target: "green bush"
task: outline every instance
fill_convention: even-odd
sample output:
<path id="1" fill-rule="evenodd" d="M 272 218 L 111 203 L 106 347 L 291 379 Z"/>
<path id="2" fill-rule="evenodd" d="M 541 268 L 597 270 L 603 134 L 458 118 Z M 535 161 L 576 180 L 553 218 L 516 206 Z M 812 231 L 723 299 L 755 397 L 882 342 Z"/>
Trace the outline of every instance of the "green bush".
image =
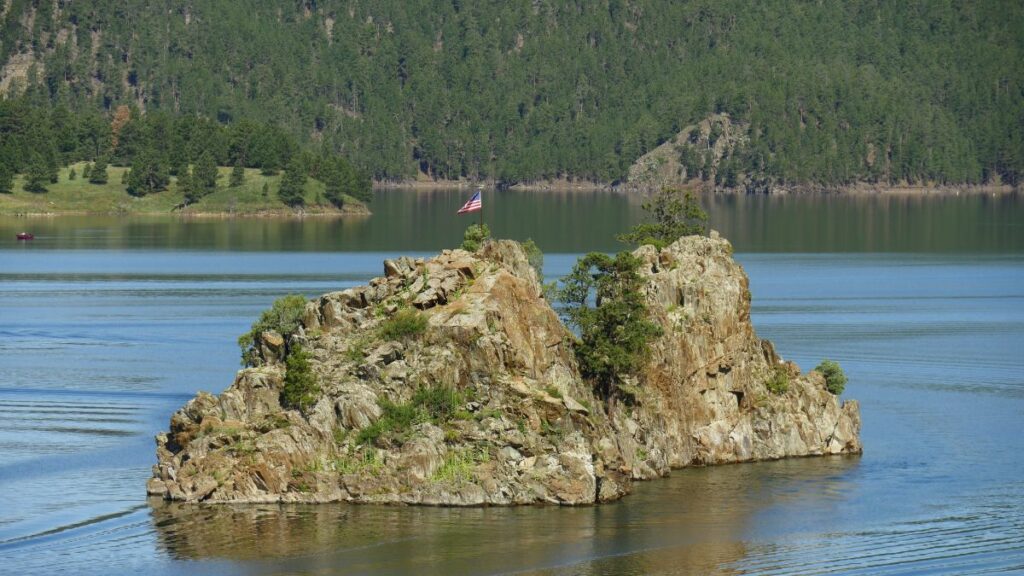
<path id="1" fill-rule="evenodd" d="M 404 436 L 414 425 L 424 422 L 431 422 L 439 425 L 463 416 L 462 406 L 466 401 L 466 394 L 448 386 L 420 387 L 408 403 L 399 404 L 385 399 L 378 402 L 383 414 L 377 421 L 361 430 L 357 437 L 357 444 L 371 444 L 388 435 Z"/>
<path id="2" fill-rule="evenodd" d="M 256 358 L 255 342 L 259 335 L 266 331 L 276 331 L 287 339 L 287 336 L 295 332 L 298 328 L 305 310 L 306 298 L 298 294 L 291 294 L 275 300 L 270 310 L 264 311 L 248 332 L 239 337 L 238 343 L 242 353 L 242 363 L 247 366 L 253 365 Z"/>
<path id="3" fill-rule="evenodd" d="M 830 393 L 839 396 L 844 390 L 848 379 L 844 372 L 838 363 L 831 360 L 825 359 L 814 369 L 825 376 L 826 387 Z"/>
<path id="4" fill-rule="evenodd" d="M 482 245 L 486 241 L 491 237 L 490 230 L 486 224 L 475 224 L 469 226 L 464 233 L 464 239 L 461 248 L 470 252 L 476 252 Z"/>
<path id="5" fill-rule="evenodd" d="M 426 331 L 427 323 L 427 318 L 422 314 L 417 311 L 410 308 L 406 308 L 398 311 L 392 316 L 384 321 L 381 325 L 378 332 L 381 339 L 388 340 L 403 340 L 418 336 Z"/>
<path id="6" fill-rule="evenodd" d="M 281 394 L 281 402 L 283 406 L 304 411 L 314 404 L 320 391 L 316 378 L 309 365 L 309 354 L 297 345 L 287 357 L 285 378 Z"/>
<path id="7" fill-rule="evenodd" d="M 770 377 L 766 382 L 766 386 L 771 393 L 776 394 L 783 394 L 788 391 L 790 382 L 788 373 L 786 369 L 782 367 L 776 367 L 773 371 Z"/>

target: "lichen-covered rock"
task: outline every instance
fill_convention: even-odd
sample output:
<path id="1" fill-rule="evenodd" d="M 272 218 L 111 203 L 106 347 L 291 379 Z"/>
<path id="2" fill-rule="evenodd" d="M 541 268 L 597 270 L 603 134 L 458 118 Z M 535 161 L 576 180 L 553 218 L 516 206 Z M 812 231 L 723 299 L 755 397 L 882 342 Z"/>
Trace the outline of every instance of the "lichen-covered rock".
<path id="1" fill-rule="evenodd" d="M 520 245 L 510 241 L 487 242 L 476 254 L 454 249 L 429 260 L 402 258 L 384 262 L 385 275 L 362 287 L 327 294 L 308 304 L 301 328 L 286 340 L 307 350 L 322 393 L 304 412 L 282 408 L 285 337 L 272 332 L 260 335 L 256 366 L 240 371 L 233 384 L 219 396 L 201 393 L 172 416 L 170 432 L 157 436 L 157 464 L 147 492 L 174 500 L 215 502 L 338 501 L 440 505 L 588 504 L 616 499 L 629 492 L 632 480 L 657 477 L 676 467 L 810 455 L 860 452 L 857 403 L 839 404 L 816 372 L 801 375 L 793 364 L 782 364 L 769 342 L 758 340 L 749 321 L 750 297 L 745 274 L 732 259 L 729 242 L 715 236 L 684 238 L 663 250 L 639 248 L 650 311 L 664 329 L 643 372 L 625 380 L 622 397 L 609 402 L 596 397 L 591 386 L 581 378 L 571 348 L 571 337 L 547 301 Z M 791 371 L 790 387 L 784 394 L 771 394 L 764 383 L 778 366 Z M 425 319 L 425 326 L 397 327 L 389 324 L 411 312 Z"/>

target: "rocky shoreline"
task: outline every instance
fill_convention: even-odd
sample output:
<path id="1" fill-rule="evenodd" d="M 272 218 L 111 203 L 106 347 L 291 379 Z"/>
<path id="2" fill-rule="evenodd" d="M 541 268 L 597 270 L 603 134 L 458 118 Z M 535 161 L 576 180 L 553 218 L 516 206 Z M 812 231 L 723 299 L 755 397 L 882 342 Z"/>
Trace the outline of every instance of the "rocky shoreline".
<path id="1" fill-rule="evenodd" d="M 860 453 L 860 419 L 857 401 L 838 402 L 817 372 L 801 373 L 795 364 L 781 361 L 770 342 L 757 338 L 751 324 L 749 283 L 728 242 L 713 233 L 711 237 L 686 237 L 659 251 L 648 245 L 638 249 L 648 308 L 665 333 L 654 343 L 647 367 L 620 387 L 625 393 L 608 401 L 597 397 L 576 366 L 570 335 L 547 300 L 521 246 L 513 241 L 489 241 L 476 253 L 453 249 L 430 259 L 384 261 L 384 275 L 361 287 L 328 294 L 307 303 L 300 325 L 292 335 L 267 332 L 258 335 L 254 366 L 240 370 L 233 384 L 219 396 L 200 393 L 172 416 L 169 432 L 157 436 L 157 463 L 146 488 L 151 495 L 186 502 L 348 502 L 459 506 L 539 504 L 585 505 L 615 500 L 629 493 L 633 482 L 665 476 L 674 468 L 816 455 Z M 319 391 L 302 410 L 282 406 L 286 352 L 300 348 L 307 351 Z M 785 391 L 770 391 L 767 382 L 781 372 L 790 383 Z M 410 318 L 416 330 L 395 330 L 396 319 Z"/>

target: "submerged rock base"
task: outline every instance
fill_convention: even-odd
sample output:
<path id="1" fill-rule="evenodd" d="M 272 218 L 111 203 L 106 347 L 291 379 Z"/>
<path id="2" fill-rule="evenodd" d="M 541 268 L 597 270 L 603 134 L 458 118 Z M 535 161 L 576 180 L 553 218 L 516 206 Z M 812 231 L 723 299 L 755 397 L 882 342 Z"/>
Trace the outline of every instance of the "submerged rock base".
<path id="1" fill-rule="evenodd" d="M 659 252 L 649 245 L 638 249 L 650 312 L 663 329 L 645 369 L 622 386 L 622 395 L 606 402 L 580 376 L 571 347 L 572 337 L 543 296 L 538 280 L 521 247 L 513 241 L 490 241 L 475 254 L 456 249 L 427 260 L 400 259 L 384 263 L 385 275 L 362 287 L 327 294 L 309 303 L 296 335 L 266 332 L 259 338 L 257 366 L 240 370 L 233 384 L 219 396 L 200 393 L 172 416 L 169 432 L 157 436 L 157 464 L 147 492 L 172 500 L 216 502 L 350 502 L 440 505 L 589 504 L 617 499 L 630 491 L 631 482 L 666 475 L 672 468 L 804 456 L 861 452 L 859 408 L 855 401 L 839 402 L 816 372 L 801 374 L 795 364 L 782 362 L 768 341 L 758 339 L 750 322 L 748 278 L 731 256 L 732 246 L 713 232 L 712 237 L 686 237 Z M 321 391 L 304 411 L 281 407 L 285 351 L 298 346 L 307 351 Z M 786 392 L 770 392 L 765 383 L 781 369 L 790 379 Z M 426 318 L 425 326 L 396 327 L 396 317 Z"/>

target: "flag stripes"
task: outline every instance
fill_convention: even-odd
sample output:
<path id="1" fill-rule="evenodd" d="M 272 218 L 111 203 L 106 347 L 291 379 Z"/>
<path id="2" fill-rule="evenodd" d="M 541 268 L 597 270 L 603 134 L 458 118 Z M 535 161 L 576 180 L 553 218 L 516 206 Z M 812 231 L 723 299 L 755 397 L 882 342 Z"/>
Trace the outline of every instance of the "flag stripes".
<path id="1" fill-rule="evenodd" d="M 458 211 L 457 214 L 467 213 L 482 210 L 482 203 L 481 192 L 477 191 Z"/>

